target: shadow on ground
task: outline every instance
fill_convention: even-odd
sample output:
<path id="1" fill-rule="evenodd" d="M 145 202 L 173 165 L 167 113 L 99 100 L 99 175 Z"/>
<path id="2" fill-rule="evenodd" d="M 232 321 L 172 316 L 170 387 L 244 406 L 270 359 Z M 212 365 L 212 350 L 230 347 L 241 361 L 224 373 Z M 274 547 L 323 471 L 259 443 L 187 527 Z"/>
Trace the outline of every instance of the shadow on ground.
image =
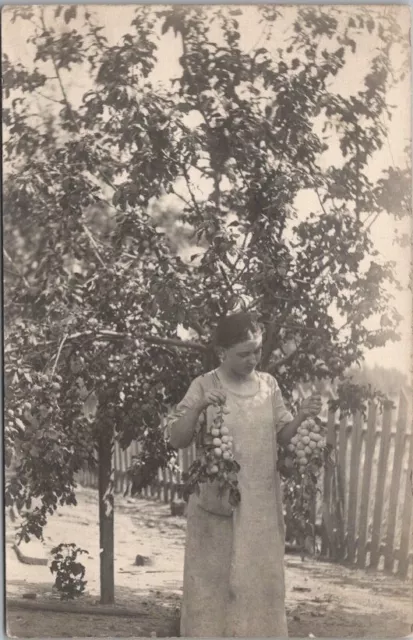
<path id="1" fill-rule="evenodd" d="M 104 615 L 99 612 L 93 613 L 90 609 L 102 607 L 94 598 L 86 596 L 75 603 L 76 608 L 84 607 L 87 613 L 71 612 L 72 604 L 68 602 L 66 612 L 44 611 L 20 608 L 16 600 L 7 612 L 7 627 L 9 636 L 25 638 L 70 637 L 136 637 L 149 637 L 154 633 L 159 637 L 175 637 L 179 635 L 179 597 L 159 592 L 140 594 L 135 590 L 120 586 L 116 592 L 122 608 L 127 601 L 129 609 L 134 602 L 134 617 L 116 616 L 117 605 L 110 607 L 111 615 Z M 374 616 L 367 612 L 363 603 L 344 606 L 338 599 L 325 600 L 317 597 L 312 600 L 296 601 L 288 610 L 289 633 L 291 638 L 307 637 L 311 634 L 317 638 L 399 638 L 407 635 L 409 629 L 405 622 L 388 616 L 387 612 L 378 610 Z M 51 595 L 34 583 L 25 583 L 25 592 L 38 592 L 36 603 L 29 601 L 33 605 L 61 602 L 56 594 Z"/>
<path id="2" fill-rule="evenodd" d="M 9 636 L 26 638 L 91 637 L 149 637 L 155 632 L 158 637 L 176 637 L 179 633 L 179 597 L 173 594 L 169 595 L 159 592 L 140 594 L 138 590 L 122 587 L 117 588 L 117 597 L 121 605 L 104 607 L 110 615 L 105 615 L 97 599 L 87 595 L 73 602 L 61 603 L 59 595 L 51 592 L 49 587 L 32 583 L 24 582 L 24 592 L 38 594 L 35 600 L 10 600 L 10 606 L 6 606 L 6 615 L 7 631 Z M 133 612 L 134 616 L 116 615 L 116 609 L 125 609 L 126 605 Z M 64 607 L 64 611 L 54 611 L 42 610 L 45 607 L 57 605 Z M 85 613 L 80 612 L 85 608 Z"/>

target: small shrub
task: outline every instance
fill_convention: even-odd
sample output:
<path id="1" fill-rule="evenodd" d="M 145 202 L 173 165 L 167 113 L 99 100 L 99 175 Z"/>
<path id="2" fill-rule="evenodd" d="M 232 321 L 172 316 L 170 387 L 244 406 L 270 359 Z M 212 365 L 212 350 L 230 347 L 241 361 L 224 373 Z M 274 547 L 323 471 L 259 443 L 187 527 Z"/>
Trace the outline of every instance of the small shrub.
<path id="1" fill-rule="evenodd" d="M 59 592 L 62 600 L 72 600 L 80 596 L 84 593 L 87 582 L 84 578 L 86 569 L 84 565 L 78 561 L 78 556 L 89 553 L 85 550 L 81 549 L 73 543 L 62 543 L 52 549 L 52 554 L 54 558 L 50 566 L 51 573 L 55 575 L 55 581 L 54 586 Z"/>

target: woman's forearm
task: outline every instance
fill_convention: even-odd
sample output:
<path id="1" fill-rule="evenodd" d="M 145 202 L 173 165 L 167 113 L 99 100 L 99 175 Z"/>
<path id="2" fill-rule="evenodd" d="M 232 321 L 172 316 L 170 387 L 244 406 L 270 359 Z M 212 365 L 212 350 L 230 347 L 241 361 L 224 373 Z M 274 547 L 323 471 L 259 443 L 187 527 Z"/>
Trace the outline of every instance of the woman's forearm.
<path id="1" fill-rule="evenodd" d="M 169 441 L 172 447 L 178 449 L 183 449 L 190 445 L 202 410 L 202 408 L 195 407 L 197 408 L 187 409 L 183 415 L 174 421 L 172 423 L 169 429 Z"/>
<path id="2" fill-rule="evenodd" d="M 293 420 L 286 424 L 280 431 L 277 438 L 280 445 L 284 446 L 288 444 L 293 436 L 295 435 L 299 427 L 304 420 L 306 416 L 300 412 L 299 412 Z"/>

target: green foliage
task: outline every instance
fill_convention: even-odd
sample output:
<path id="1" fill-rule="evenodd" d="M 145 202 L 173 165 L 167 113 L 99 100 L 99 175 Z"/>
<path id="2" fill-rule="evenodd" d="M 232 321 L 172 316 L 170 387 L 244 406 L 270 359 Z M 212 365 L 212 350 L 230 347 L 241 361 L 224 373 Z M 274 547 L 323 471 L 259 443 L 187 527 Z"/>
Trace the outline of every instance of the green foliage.
<path id="1" fill-rule="evenodd" d="M 50 565 L 50 572 L 55 575 L 55 581 L 54 586 L 59 592 L 62 600 L 72 600 L 79 597 L 84 593 L 87 582 L 84 578 L 85 574 L 85 568 L 83 564 L 78 561 L 78 556 L 89 553 L 78 547 L 73 543 L 62 543 L 52 549 L 52 554 L 54 558 Z"/>
<path id="2" fill-rule="evenodd" d="M 333 448 L 330 444 L 326 444 L 319 457 L 312 457 L 304 467 L 299 465 L 297 460 L 293 459 L 285 447 L 278 446 L 278 468 L 282 482 L 286 529 L 286 541 L 294 541 L 303 554 L 307 551 L 312 555 L 316 553 L 316 502 L 317 494 L 320 490 L 319 481 L 321 470 L 329 465 L 335 464 Z M 318 424 L 322 427 L 320 420 L 316 420 Z"/>
<path id="3" fill-rule="evenodd" d="M 340 409 L 340 414 L 344 416 L 360 412 L 365 420 L 367 417 L 368 406 L 370 402 L 375 401 L 381 410 L 386 406 L 394 406 L 394 404 L 382 390 L 373 388 L 371 384 L 363 385 L 354 382 L 350 379 L 347 379 L 337 387 L 337 398 L 333 399 L 329 402 L 329 408 L 333 411 Z"/>
<path id="4" fill-rule="evenodd" d="M 316 546 L 314 542 L 316 538 L 316 524 L 314 520 L 314 510 L 316 502 L 317 490 L 317 481 L 316 476 L 311 476 L 306 472 L 298 472 L 289 476 L 283 483 L 283 499 L 285 512 L 286 534 L 287 541 L 294 541 L 303 554 L 311 549 L 311 555 L 316 554 Z"/>
<path id="5" fill-rule="evenodd" d="M 221 7 L 132 8 L 130 28 L 114 43 L 91 8 L 80 7 L 9 8 L 3 16 L 26 21 L 33 60 L 27 67 L 7 53 L 3 60 L 5 181 L 4 190 L 5 297 L 6 459 L 17 458 L 16 477 L 6 488 L 8 499 L 29 508 L 31 498 L 37 501 L 35 510 L 27 514 L 26 534 L 40 535 L 46 517 L 61 504 L 74 503 L 76 473 L 84 464 L 95 465 L 95 447 L 101 430 L 114 431 L 124 447 L 136 438 L 141 444 L 146 479 L 173 456 L 159 425 L 161 416 L 182 396 L 192 378 L 214 362 L 209 346 L 211 328 L 221 315 L 241 307 L 255 311 L 267 329 L 262 368 L 275 374 L 288 397 L 297 381 L 339 375 L 362 358 L 364 350 L 397 339 L 398 314 L 387 291 L 394 280 L 392 265 L 384 262 L 371 243 L 371 223 L 383 209 L 398 217 L 408 211 L 410 182 L 403 168 L 390 168 L 374 183 L 369 169 L 386 140 L 389 89 L 399 78 L 399 69 L 392 69 L 393 47 L 406 47 L 403 33 L 394 13 L 365 8 L 347 13 L 345 8 L 296 7 L 284 38 L 279 27 L 283 12 L 277 7 L 254 8 L 261 22 L 265 42 L 248 51 L 242 44 L 243 10 Z M 355 63 L 355 50 L 372 33 L 383 45 L 375 52 L 362 87 L 351 96 L 341 96 L 339 81 L 342 70 Z M 179 74 L 169 82 L 157 82 L 155 73 L 161 54 L 159 33 L 180 47 Z M 318 203 L 299 215 L 297 196 L 309 192 Z M 88 79 L 82 95 L 74 97 L 72 83 L 74 76 Z M 334 145 L 339 149 L 337 161 L 325 167 L 325 153 Z M 199 347 L 181 349 L 182 327 Z M 386 315 L 378 331 L 366 328 L 365 320 Z M 181 224 L 190 252 L 184 252 L 175 234 Z M 100 411 L 85 410 L 92 399 Z M 344 320 L 339 328 L 332 308 Z"/>

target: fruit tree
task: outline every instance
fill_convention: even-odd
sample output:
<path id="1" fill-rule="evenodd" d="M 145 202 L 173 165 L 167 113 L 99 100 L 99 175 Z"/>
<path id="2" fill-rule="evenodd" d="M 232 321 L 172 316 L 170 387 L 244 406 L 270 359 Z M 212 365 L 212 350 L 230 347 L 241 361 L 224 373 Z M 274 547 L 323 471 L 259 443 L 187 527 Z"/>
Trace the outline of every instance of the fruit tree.
<path id="1" fill-rule="evenodd" d="M 408 211 L 410 168 L 385 165 L 379 173 L 371 170 L 382 152 L 392 111 L 389 97 L 396 84 L 404 81 L 401 60 L 408 50 L 399 6 L 384 12 L 378 8 L 312 7 L 106 7 L 9 7 L 2 15 L 6 37 L 23 21 L 28 35 L 24 59 L 19 59 L 19 48 L 3 45 L 5 298 L 6 456 L 17 460 L 17 471 L 6 487 L 7 499 L 26 510 L 21 534 L 40 536 L 48 515 L 64 504 L 75 504 L 76 472 L 85 465 L 100 463 L 100 506 L 104 532 L 102 571 L 111 588 L 102 595 L 103 602 L 113 600 L 113 495 L 111 485 L 111 449 L 115 437 L 126 447 L 134 438 L 142 444 L 141 460 L 147 482 L 173 453 L 163 438 L 159 417 L 182 395 L 192 377 L 213 363 L 209 332 L 219 316 L 241 307 L 254 311 L 267 328 L 262 367 L 276 375 L 287 399 L 297 381 L 328 375 L 336 378 L 362 358 L 365 350 L 396 339 L 399 316 L 388 289 L 395 284 L 391 263 L 384 261 L 372 244 L 371 227 L 380 215 L 404 216 Z M 341 81 L 365 42 L 373 45 L 358 87 L 343 93 Z M 111 11 L 129 16 L 123 28 L 109 29 Z M 251 45 L 245 39 L 251 19 L 262 36 Z M 174 59 L 173 77 L 161 75 L 168 56 Z M 85 412 L 85 402 L 93 396 L 97 407 L 94 413 Z"/>

